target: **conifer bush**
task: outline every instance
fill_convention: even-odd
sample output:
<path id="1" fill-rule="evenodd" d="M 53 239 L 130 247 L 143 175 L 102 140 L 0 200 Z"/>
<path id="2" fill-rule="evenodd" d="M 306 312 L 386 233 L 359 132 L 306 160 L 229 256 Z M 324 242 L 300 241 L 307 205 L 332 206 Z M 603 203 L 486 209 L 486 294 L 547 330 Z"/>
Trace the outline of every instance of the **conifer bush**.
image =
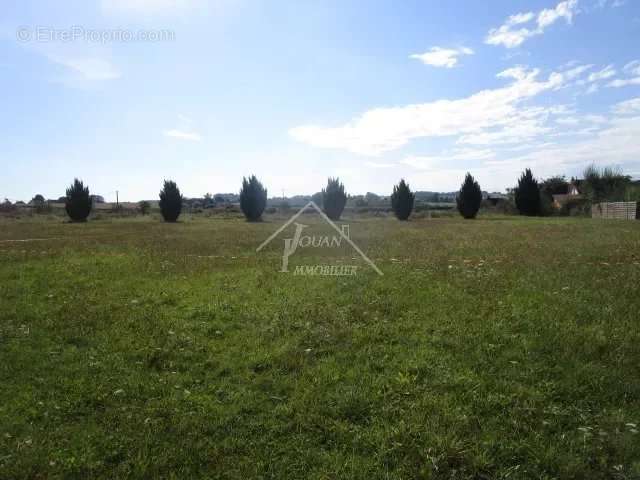
<path id="1" fill-rule="evenodd" d="M 164 182 L 163 188 L 160 192 L 159 196 L 160 198 L 159 205 L 162 216 L 165 222 L 176 222 L 181 213 L 182 209 L 183 198 L 177 185 L 174 181 L 166 180 Z"/>
<path id="2" fill-rule="evenodd" d="M 143 200 L 138 203 L 138 207 L 142 215 L 147 215 L 149 214 L 151 209 L 151 205 L 149 201 Z"/>
<path id="3" fill-rule="evenodd" d="M 347 195 L 343 184 L 339 180 L 339 178 L 330 178 L 328 180 L 327 187 L 322 190 L 322 207 L 324 212 L 331 220 L 336 221 L 340 219 L 347 201 Z"/>
<path id="4" fill-rule="evenodd" d="M 406 221 L 412 212 L 414 204 L 415 195 L 410 189 L 409 185 L 402 178 L 398 185 L 394 185 L 391 197 L 391 202 L 393 210 L 397 218 L 402 221 Z"/>
<path id="5" fill-rule="evenodd" d="M 322 203 L 323 193 L 321 192 L 317 192 L 312 195 L 311 200 L 312 201 L 319 207 L 321 208 L 322 207 Z"/>
<path id="6" fill-rule="evenodd" d="M 92 201 L 90 195 L 88 186 L 85 187 L 82 181 L 76 178 L 71 186 L 66 189 L 65 208 L 67 214 L 73 222 L 85 222 L 91 211 L 92 207 Z"/>
<path id="7" fill-rule="evenodd" d="M 243 177 L 242 188 L 240 192 L 240 207 L 247 221 L 257 221 L 261 220 L 262 215 L 265 209 L 267 201 L 267 191 L 255 175 L 253 175 L 247 179 Z"/>
<path id="8" fill-rule="evenodd" d="M 538 182 L 533 176 L 531 170 L 527 168 L 518 181 L 518 185 L 515 190 L 515 201 L 517 209 L 521 215 L 536 216 L 540 214 L 541 210 L 541 205 L 540 190 Z"/>
<path id="9" fill-rule="evenodd" d="M 476 217 L 481 205 L 482 199 L 482 192 L 479 184 L 469 172 L 468 172 L 456 198 L 457 209 L 462 216 L 466 219 L 472 219 Z"/>

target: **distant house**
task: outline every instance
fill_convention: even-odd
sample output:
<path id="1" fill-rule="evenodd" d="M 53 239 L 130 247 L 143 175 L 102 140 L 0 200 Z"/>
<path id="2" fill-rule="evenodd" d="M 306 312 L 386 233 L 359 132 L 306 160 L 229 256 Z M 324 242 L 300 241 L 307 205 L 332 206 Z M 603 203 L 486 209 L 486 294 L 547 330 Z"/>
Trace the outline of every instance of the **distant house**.
<path id="1" fill-rule="evenodd" d="M 239 195 L 232 193 L 216 193 L 213 197 L 216 204 L 230 204 L 239 203 Z"/>
<path id="2" fill-rule="evenodd" d="M 493 193 L 487 193 L 485 199 L 489 204 L 493 206 L 497 206 L 497 205 L 505 202 L 508 200 L 508 196 L 504 194 L 495 192 L 491 192 Z"/>
<path id="3" fill-rule="evenodd" d="M 573 179 L 568 185 L 568 189 L 566 194 L 553 194 L 553 206 L 558 209 L 567 203 L 567 202 L 584 198 L 580 192 L 580 186 L 583 180 Z"/>
<path id="4" fill-rule="evenodd" d="M 559 209 L 568 202 L 574 200 L 584 198 L 579 194 L 552 194 L 553 200 L 553 207 Z"/>

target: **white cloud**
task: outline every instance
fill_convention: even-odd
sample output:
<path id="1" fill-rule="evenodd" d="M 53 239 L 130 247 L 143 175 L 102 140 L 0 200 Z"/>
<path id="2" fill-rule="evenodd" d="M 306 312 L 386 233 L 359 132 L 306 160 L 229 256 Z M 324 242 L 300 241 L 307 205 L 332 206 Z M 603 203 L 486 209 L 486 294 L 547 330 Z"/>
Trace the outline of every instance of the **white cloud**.
<path id="1" fill-rule="evenodd" d="M 391 168 L 397 166 L 396 164 L 392 163 L 380 163 L 367 161 L 363 163 L 367 166 L 373 168 L 380 169 Z"/>
<path id="2" fill-rule="evenodd" d="M 441 100 L 392 108 L 378 108 L 367 111 L 339 127 L 308 126 L 291 129 L 291 134 L 299 140 L 318 147 L 344 149 L 359 154 L 376 155 L 405 146 L 413 139 L 423 137 L 450 137 L 449 146 L 438 152 L 422 155 L 418 153 L 408 154 L 398 163 L 412 167 L 406 179 L 423 189 L 447 190 L 468 170 L 478 178 L 484 188 L 494 189 L 513 184 L 523 168 L 531 167 L 536 175 L 542 178 L 558 173 L 577 174 L 589 163 L 625 164 L 628 171 L 640 168 L 640 144 L 634 139 L 640 137 L 640 98 L 632 98 L 611 107 L 611 116 L 598 111 L 579 113 L 574 105 L 552 104 L 534 104 L 534 99 L 577 84 L 594 85 L 602 79 L 612 79 L 606 66 L 589 78 L 588 71 L 592 66 L 573 63 L 544 77 L 536 70 L 519 65 L 500 72 L 497 76 L 508 81 L 505 86 L 482 91 L 460 99 Z"/>
<path id="3" fill-rule="evenodd" d="M 589 85 L 585 93 L 588 94 L 592 94 L 598 91 L 600 87 L 600 82 L 608 79 L 616 75 L 616 71 L 613 67 L 613 65 L 609 65 L 599 71 L 591 73 L 587 78 L 579 80 L 577 83 L 579 85 Z"/>
<path id="4" fill-rule="evenodd" d="M 606 123 L 607 119 L 602 115 L 586 114 L 588 115 L 577 116 L 573 116 L 561 117 L 556 119 L 556 123 L 563 125 L 576 126 L 585 123 L 593 123 L 597 124 Z"/>
<path id="5" fill-rule="evenodd" d="M 520 46 L 524 41 L 531 37 L 543 34 L 545 29 L 553 24 L 560 19 L 565 19 L 567 24 L 571 24 L 577 9 L 578 0 L 566 0 L 557 4 L 555 8 L 541 10 L 537 15 L 532 12 L 520 13 L 510 16 L 501 27 L 491 29 L 485 39 L 485 43 L 492 45 L 502 45 L 508 48 L 512 48 Z M 532 24 L 529 26 L 524 26 L 528 24 Z"/>
<path id="6" fill-rule="evenodd" d="M 411 155 L 402 160 L 401 163 L 421 170 L 431 169 L 436 167 L 442 160 L 442 157 L 417 156 Z"/>
<path id="7" fill-rule="evenodd" d="M 545 142 L 541 143 L 527 143 L 521 144 L 504 149 L 504 151 L 509 151 L 509 152 L 529 150 L 539 149 L 544 148 L 555 145 L 555 142 Z"/>
<path id="8" fill-rule="evenodd" d="M 616 75 L 616 71 L 612 65 L 608 65 L 608 66 L 598 72 L 594 72 L 589 75 L 588 80 L 590 82 L 595 82 L 607 79 L 612 77 Z"/>
<path id="9" fill-rule="evenodd" d="M 506 23 L 511 26 L 527 23 L 532 20 L 536 15 L 532 12 L 528 12 L 522 13 L 512 15 L 508 18 Z"/>
<path id="10" fill-rule="evenodd" d="M 455 49 L 436 47 L 431 48 L 429 51 L 421 54 L 411 54 L 409 58 L 421 60 L 424 64 L 438 67 L 453 68 L 458 62 L 458 57 L 462 55 L 471 55 L 474 53 L 472 49 L 466 47 L 454 48 Z"/>
<path id="11" fill-rule="evenodd" d="M 76 75 L 80 77 L 80 79 L 92 82 L 97 81 L 105 81 L 120 78 L 121 74 L 111 63 L 103 59 L 97 58 L 68 58 L 53 56 L 49 56 L 50 60 L 69 69 Z"/>
<path id="12" fill-rule="evenodd" d="M 173 129 L 162 132 L 165 136 L 183 140 L 190 141 L 201 141 L 202 137 L 198 134 L 194 132 L 185 131 L 177 129 Z"/>
<path id="13" fill-rule="evenodd" d="M 460 160 L 483 160 L 493 158 L 495 157 L 495 151 L 488 149 L 474 149 L 462 148 L 460 149 L 456 149 L 446 156 L 447 159 Z"/>
<path id="14" fill-rule="evenodd" d="M 622 117 L 612 119 L 606 129 L 591 134 L 587 140 L 583 139 L 546 148 L 538 148 L 523 156 L 514 158 L 486 161 L 485 165 L 496 170 L 494 173 L 499 173 L 506 178 L 515 178 L 518 172 L 527 167 L 531 167 L 537 177 L 543 177 L 570 170 L 579 171 L 591 163 L 600 164 L 605 160 L 608 164 L 637 166 L 637 160 L 640 156 L 640 143 L 634 140 L 640 136 L 640 116 L 626 118 Z"/>
<path id="15" fill-rule="evenodd" d="M 527 72 L 526 67 L 522 66 L 516 66 L 507 69 L 496 74 L 496 78 L 512 78 L 519 81 L 526 79 Z"/>
<path id="16" fill-rule="evenodd" d="M 178 127 L 173 129 L 167 130 L 163 132 L 165 136 L 182 140 L 200 142 L 202 139 L 201 135 L 194 131 L 193 126 L 193 120 L 186 115 L 182 114 L 178 114 Z"/>
<path id="17" fill-rule="evenodd" d="M 582 117 L 584 121 L 599 124 L 605 123 L 607 122 L 607 118 L 602 115 L 592 114 L 587 114 Z"/>
<path id="18" fill-rule="evenodd" d="M 86 42 L 42 41 L 38 42 L 33 39 L 31 41 L 18 43 L 24 49 L 45 59 L 56 67 L 49 76 L 50 81 L 63 84 L 69 87 L 78 88 L 92 88 L 105 82 L 118 79 L 123 75 L 110 59 L 112 56 L 111 51 L 107 46 Z"/>
<path id="19" fill-rule="evenodd" d="M 617 103 L 612 108 L 612 112 L 618 115 L 631 115 L 640 114 L 640 97 L 636 97 L 631 99 Z"/>
<path id="20" fill-rule="evenodd" d="M 587 88 L 586 93 L 588 94 L 592 94 L 598 91 L 599 90 L 599 86 L 597 83 L 593 83 Z"/>
<path id="21" fill-rule="evenodd" d="M 640 76 L 640 62 L 639 60 L 635 60 L 626 64 L 623 68 L 624 71 L 630 73 L 631 75 Z"/>
<path id="22" fill-rule="evenodd" d="M 524 145 L 531 151 L 518 156 L 510 154 L 487 160 L 480 165 L 464 168 L 434 169 L 419 170 L 416 175 L 407 175 L 407 179 L 414 185 L 419 185 L 419 189 L 424 189 L 444 191 L 454 188 L 462 179 L 467 170 L 478 180 L 483 190 L 499 190 L 507 186 L 515 184 L 518 177 L 525 168 L 531 168 L 536 178 L 544 178 L 561 173 L 566 175 L 579 174 L 589 164 L 604 165 L 617 165 L 629 172 L 640 171 L 640 143 L 634 140 L 640 136 L 640 115 L 627 118 L 616 118 L 604 129 L 594 133 L 585 138 L 578 138 L 558 144 L 541 143 Z"/>
<path id="23" fill-rule="evenodd" d="M 640 85 L 640 60 L 634 60 L 624 65 L 623 70 L 625 72 L 632 77 L 624 78 L 618 78 L 611 81 L 605 86 L 610 87 L 618 88 L 627 86 L 632 85 Z"/>
<path id="24" fill-rule="evenodd" d="M 398 107 L 376 108 L 365 112 L 342 126 L 332 127 L 305 125 L 290 129 L 289 134 L 297 140 L 316 147 L 342 149 L 362 155 L 376 155 L 402 147 L 414 138 L 480 134 L 491 128 L 505 127 L 531 117 L 534 112 L 522 109 L 520 103 L 545 91 L 561 88 L 585 70 L 585 66 L 579 66 L 567 71 L 551 73 L 547 80 L 538 80 L 539 70 L 519 66 L 501 72 L 498 77 L 514 79 L 508 86 L 480 91 L 468 97 L 455 100 L 442 100 Z"/>
<path id="25" fill-rule="evenodd" d="M 640 85 L 640 77 L 633 77 L 635 78 L 620 79 L 616 79 L 610 82 L 605 86 L 609 87 L 613 87 L 616 88 L 623 87 L 631 85 Z"/>
<path id="26" fill-rule="evenodd" d="M 599 8 L 603 8 L 609 6 L 613 8 L 616 8 L 624 6 L 626 4 L 626 0 L 598 0 L 597 5 L 595 5 Z"/>
<path id="27" fill-rule="evenodd" d="M 419 170 L 429 170 L 437 168 L 441 168 L 443 164 L 448 164 L 453 161 L 482 160 L 490 159 L 495 157 L 495 152 L 489 149 L 455 149 L 451 151 L 446 151 L 434 156 L 424 156 L 410 155 L 404 158 L 400 163 L 410 166 Z"/>
<path id="28" fill-rule="evenodd" d="M 485 145 L 510 144 L 528 141 L 551 131 L 550 127 L 544 126 L 544 118 L 535 118 L 528 120 L 521 120 L 505 127 L 492 131 L 487 131 L 479 133 L 464 135 L 458 141 L 458 143 L 466 144 Z"/>
<path id="29" fill-rule="evenodd" d="M 563 117 L 556 119 L 556 123 L 563 125 L 569 125 L 573 126 L 574 125 L 578 125 L 581 121 L 578 117 L 572 116 L 568 116 L 570 117 Z"/>
<path id="30" fill-rule="evenodd" d="M 558 3 L 556 7 L 552 9 L 544 9 L 538 14 L 537 23 L 539 28 L 543 29 L 556 22 L 559 18 L 564 18 L 568 24 L 571 24 L 574 12 L 577 6 L 577 0 L 569 0 Z"/>
<path id="31" fill-rule="evenodd" d="M 612 3 L 612 5 L 614 8 L 624 6 L 627 2 L 627 0 L 614 0 Z"/>

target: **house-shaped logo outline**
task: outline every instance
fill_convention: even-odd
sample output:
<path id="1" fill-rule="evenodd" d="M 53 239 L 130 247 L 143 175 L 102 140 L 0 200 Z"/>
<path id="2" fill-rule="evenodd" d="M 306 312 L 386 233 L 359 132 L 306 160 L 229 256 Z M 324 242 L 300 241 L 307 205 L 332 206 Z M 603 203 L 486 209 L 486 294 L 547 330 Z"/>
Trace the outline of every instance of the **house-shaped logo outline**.
<path id="1" fill-rule="evenodd" d="M 381 276 L 383 275 L 382 271 L 378 268 L 372 260 L 352 241 L 349 236 L 344 233 L 342 229 L 335 224 L 317 205 L 314 201 L 310 201 L 304 206 L 284 224 L 258 247 L 255 252 L 259 252 L 292 223 L 310 207 L 314 209 L 342 238 L 346 240 L 349 244 L 373 270 Z"/>

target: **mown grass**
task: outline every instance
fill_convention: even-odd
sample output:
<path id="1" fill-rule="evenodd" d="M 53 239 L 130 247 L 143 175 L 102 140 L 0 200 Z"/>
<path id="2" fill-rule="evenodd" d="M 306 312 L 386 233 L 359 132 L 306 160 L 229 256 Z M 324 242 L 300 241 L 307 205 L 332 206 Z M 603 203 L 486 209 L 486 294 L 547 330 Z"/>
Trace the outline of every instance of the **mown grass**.
<path id="1" fill-rule="evenodd" d="M 279 273 L 282 238 L 257 255 L 254 249 L 280 225 L 278 217 L 253 225 L 237 219 L 188 219 L 172 226 L 148 218 L 68 224 L 57 221 L 0 221 L 0 478 L 364 478 L 640 478 L 640 331 L 639 326 L 640 222 L 492 217 L 473 221 L 438 219 L 400 223 L 389 218 L 347 219 L 354 239 L 385 273 L 382 278 L 363 265 L 355 277 L 302 277 Z M 304 251 L 295 254 L 300 262 L 356 262 L 351 251 Z M 310 216 L 305 222 L 321 228 Z"/>

